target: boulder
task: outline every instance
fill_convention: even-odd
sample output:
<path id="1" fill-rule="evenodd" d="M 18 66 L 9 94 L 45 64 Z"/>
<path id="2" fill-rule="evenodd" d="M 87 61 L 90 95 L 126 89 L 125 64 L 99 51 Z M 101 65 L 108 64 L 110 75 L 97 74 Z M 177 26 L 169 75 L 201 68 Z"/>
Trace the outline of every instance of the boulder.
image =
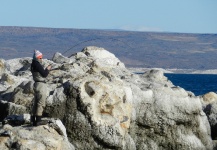
<path id="1" fill-rule="evenodd" d="M 202 96 L 204 104 L 205 103 L 206 104 L 210 104 L 216 102 L 217 102 L 217 94 L 213 92 L 208 92 L 210 93 L 207 93 Z"/>
<path id="2" fill-rule="evenodd" d="M 1 77 L 2 73 L 5 73 L 6 72 L 5 65 L 5 60 L 4 59 L 0 59 L 0 75 Z"/>
<path id="3" fill-rule="evenodd" d="M 58 58 L 55 62 L 48 60 L 44 60 L 44 64 L 52 64 L 57 67 L 50 72 L 47 92 L 49 93 L 44 111 L 44 115 L 50 118 L 59 118 L 65 127 L 65 131 L 57 129 L 57 133 L 61 135 L 67 136 L 69 141 L 77 149 L 116 149 L 123 149 L 127 150 L 142 149 L 160 149 L 164 150 L 183 149 L 190 149 L 194 150 L 203 149 L 211 150 L 215 146 L 211 137 L 211 133 L 210 122 L 203 111 L 204 105 L 200 97 L 196 97 L 193 93 L 184 90 L 183 88 L 174 86 L 173 83 L 166 78 L 161 70 L 151 69 L 140 75 L 131 73 L 116 56 L 103 48 L 93 47 L 85 47 L 81 52 L 76 53 L 69 58 L 66 58 L 60 54 L 55 57 Z M 15 84 L 6 83 L 11 87 L 4 89 L 1 99 L 7 104 L 12 104 L 22 106 L 28 113 L 33 98 L 32 81 L 31 76 L 26 75 L 30 73 L 28 67 L 25 74 L 18 74 L 16 70 L 11 69 L 12 73 L 9 73 L 13 78 Z M 49 146 L 49 142 L 45 140 L 42 136 L 38 143 L 41 148 Z M 61 56 L 61 63 L 57 61 Z M 10 68 L 15 68 L 12 63 Z M 14 114 L 19 113 L 14 110 Z M 9 140 L 3 139 L 2 142 Z M 215 112 L 214 106 L 212 112 Z"/>
<path id="4" fill-rule="evenodd" d="M 75 61 L 75 59 L 71 59 L 64 56 L 60 53 L 56 52 L 53 57 L 52 60 L 52 61 L 56 63 L 61 63 L 59 64 L 64 63 L 71 63 Z"/>
<path id="5" fill-rule="evenodd" d="M 66 135 L 62 135 L 57 132 L 61 130 L 56 130 L 56 128 L 54 128 L 48 125 L 45 125 L 36 127 L 28 126 L 29 125 L 12 127 L 11 125 L 7 124 L 0 129 L 0 149 L 8 150 L 12 149 L 21 150 L 29 149 L 34 150 L 45 150 L 49 149 L 62 150 L 75 150 L 74 146 L 70 143 L 66 137 Z"/>
<path id="6" fill-rule="evenodd" d="M 217 140 L 217 132 L 216 134 L 217 126 L 217 94 L 213 92 L 208 92 L 210 93 L 204 94 L 201 98 L 201 100 L 203 104 L 203 109 L 206 114 L 208 118 L 209 123 L 211 127 L 211 133 L 212 133 L 211 135 L 213 140 Z"/>
<path id="7" fill-rule="evenodd" d="M 30 67 L 31 63 L 32 62 L 30 57 L 26 57 L 24 58 L 17 58 L 9 60 L 8 59 L 5 63 L 5 65 L 8 71 L 9 72 L 14 75 L 19 76 L 23 76 L 21 77 L 27 76 L 27 77 L 31 75 L 29 71 L 30 71 Z"/>

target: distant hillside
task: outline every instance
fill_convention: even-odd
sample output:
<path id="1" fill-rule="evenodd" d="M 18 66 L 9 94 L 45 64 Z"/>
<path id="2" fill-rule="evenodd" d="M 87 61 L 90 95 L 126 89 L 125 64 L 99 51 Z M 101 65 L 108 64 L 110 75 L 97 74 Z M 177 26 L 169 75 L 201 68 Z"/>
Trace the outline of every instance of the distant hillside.
<path id="1" fill-rule="evenodd" d="M 80 51 L 87 46 L 96 46 L 105 48 L 116 55 L 127 67 L 164 68 L 195 69 L 217 69 L 217 34 L 192 34 L 170 33 L 139 32 L 123 31 L 95 30 L 73 29 L 45 28 L 23 27 L 0 27 L 0 58 L 9 59 L 20 57 L 32 57 L 33 49 L 39 49 L 47 58 L 51 58 L 55 52 L 60 52 L 67 56 L 69 56 L 74 53 Z"/>

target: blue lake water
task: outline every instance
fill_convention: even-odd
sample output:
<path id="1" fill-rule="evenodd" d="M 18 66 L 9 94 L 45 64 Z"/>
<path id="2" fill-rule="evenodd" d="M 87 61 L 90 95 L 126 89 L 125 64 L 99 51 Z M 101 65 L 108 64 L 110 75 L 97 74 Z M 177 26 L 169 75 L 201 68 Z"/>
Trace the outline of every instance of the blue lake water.
<path id="1" fill-rule="evenodd" d="M 196 96 L 205 94 L 212 91 L 213 92 L 217 92 L 217 75 L 209 74 L 170 74 L 166 73 L 164 74 L 175 86 L 179 86 L 185 89 L 185 90 L 193 92 Z"/>

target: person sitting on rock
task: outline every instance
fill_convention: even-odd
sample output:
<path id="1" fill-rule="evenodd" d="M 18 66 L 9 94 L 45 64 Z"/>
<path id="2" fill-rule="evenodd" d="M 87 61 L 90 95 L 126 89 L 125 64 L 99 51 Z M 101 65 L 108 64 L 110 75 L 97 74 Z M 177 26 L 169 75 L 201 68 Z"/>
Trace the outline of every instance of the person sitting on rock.
<path id="1" fill-rule="evenodd" d="M 33 58 L 31 66 L 31 70 L 33 78 L 34 82 L 35 80 L 34 87 L 34 103 L 32 109 L 31 121 L 33 124 L 33 126 L 43 125 L 48 123 L 42 120 L 41 121 L 43 111 L 44 109 L 47 96 L 48 96 L 47 91 L 46 77 L 48 76 L 50 69 L 51 71 L 51 67 L 50 65 L 45 68 L 42 66 L 42 58 L 43 56 L 41 52 L 37 50 L 35 50 L 33 56 Z"/>

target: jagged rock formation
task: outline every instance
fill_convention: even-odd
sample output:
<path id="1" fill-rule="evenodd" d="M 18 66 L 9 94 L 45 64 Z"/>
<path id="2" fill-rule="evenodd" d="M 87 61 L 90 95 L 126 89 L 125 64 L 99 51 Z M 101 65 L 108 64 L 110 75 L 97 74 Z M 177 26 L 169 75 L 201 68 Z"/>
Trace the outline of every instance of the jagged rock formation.
<path id="1" fill-rule="evenodd" d="M 209 150 L 213 149 L 213 142 L 211 138 L 210 124 L 203 110 L 202 104 L 203 98 L 194 96 L 194 94 L 174 85 L 164 76 L 162 71 L 150 70 L 142 75 L 136 75 L 127 70 L 122 62 L 111 53 L 102 48 L 94 47 L 88 47 L 68 58 L 64 57 L 60 53 L 56 53 L 52 60 L 44 60 L 45 65 L 52 64 L 53 68 L 49 76 L 49 87 L 46 92 L 50 93 L 46 103 L 47 104 L 43 115 L 53 118 L 59 118 L 63 123 L 66 128 L 66 132 L 69 140 L 76 149 L 123 149 L 128 150 L 139 149 L 150 149 L 169 150 L 178 149 Z M 32 58 L 24 58 L 5 61 L 0 61 L 1 84 L 0 85 L 1 101 L 0 103 L 1 119 L 11 114 L 17 114 L 30 113 L 33 96 L 33 83 L 29 67 Z M 23 130 L 22 127 L 17 127 Z"/>

